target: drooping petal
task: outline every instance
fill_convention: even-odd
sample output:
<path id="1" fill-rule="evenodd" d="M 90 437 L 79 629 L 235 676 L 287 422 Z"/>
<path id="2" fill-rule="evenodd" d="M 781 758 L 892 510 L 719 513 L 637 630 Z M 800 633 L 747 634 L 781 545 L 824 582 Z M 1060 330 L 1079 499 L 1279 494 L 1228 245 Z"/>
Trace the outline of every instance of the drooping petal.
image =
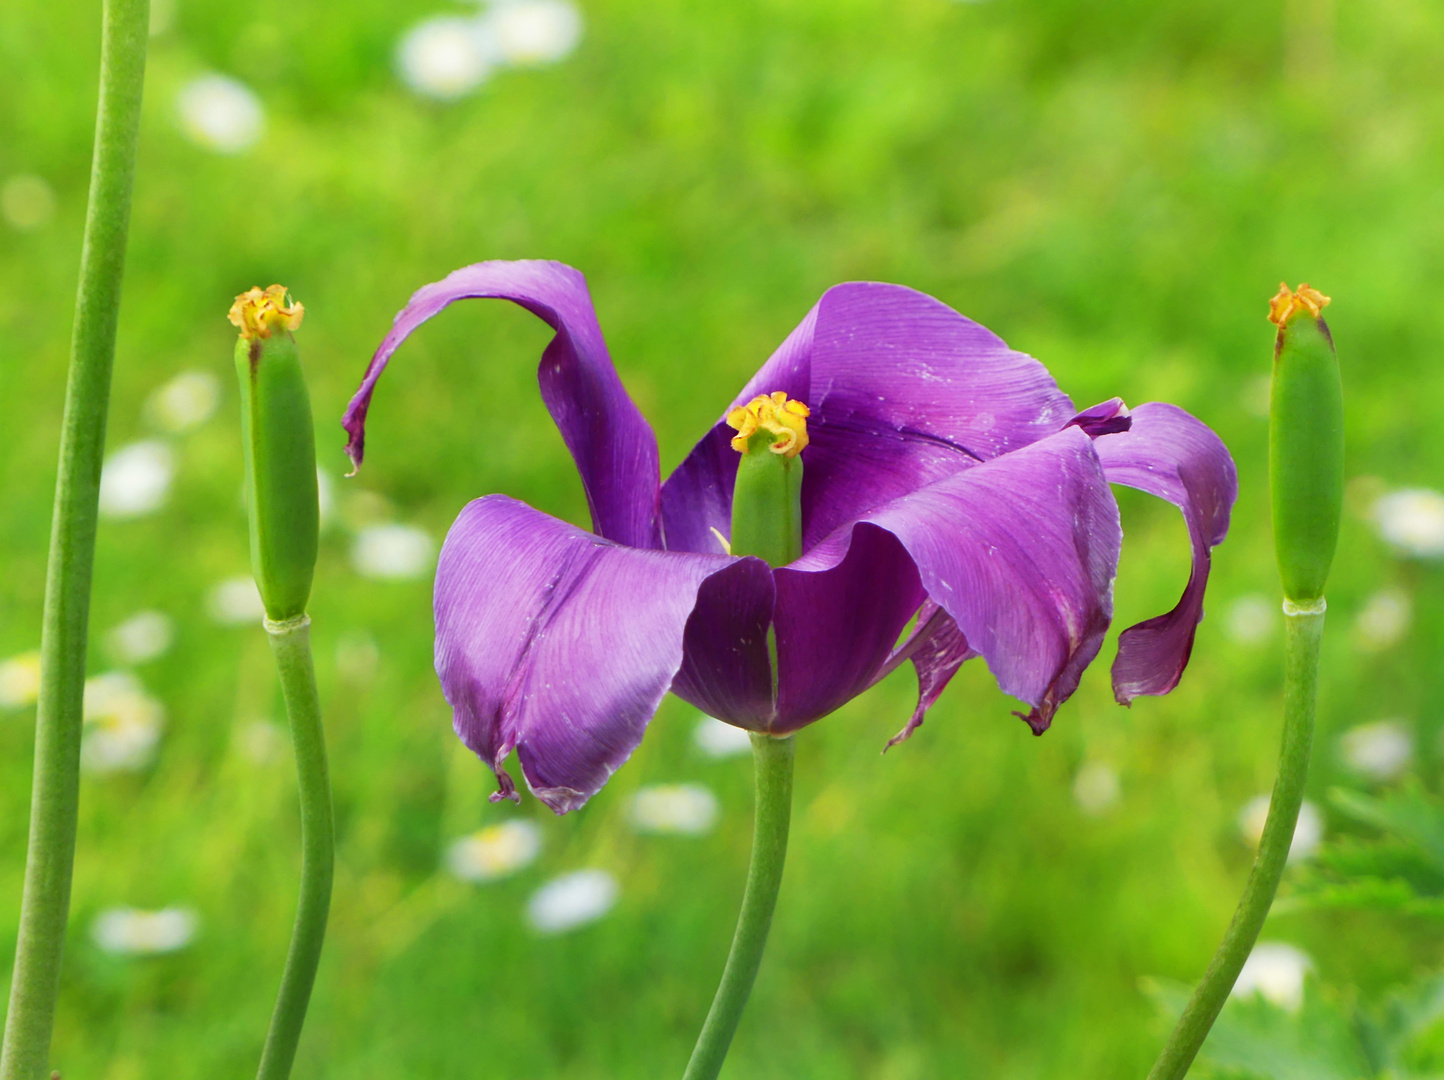
<path id="1" fill-rule="evenodd" d="M 766 642 L 775 607 L 775 590 L 771 570 L 761 559 L 745 558 L 710 576 L 697 591 L 697 601 L 685 629 L 683 663 L 670 689 L 706 714 L 751 730 L 768 731 L 774 717 L 772 664 Z"/>
<path id="2" fill-rule="evenodd" d="M 497 772 L 501 797 L 517 797 L 502 763 L 514 747 L 532 791 L 559 814 L 581 806 L 630 755 L 682 663 L 684 632 L 701 586 L 713 575 L 739 563 L 726 557 L 639 550 L 616 545 L 504 496 L 493 495 L 468 504 L 452 527 L 440 556 L 435 589 L 436 668 L 460 738 Z"/>
<path id="3" fill-rule="evenodd" d="M 885 750 L 909 738 L 922 723 L 926 715 L 963 663 L 979 655 L 970 645 L 952 617 L 929 599 L 920 611 L 915 635 L 898 650 L 901 658 L 911 659 L 918 679 L 918 702 L 905 727 L 887 742 Z"/>
<path id="4" fill-rule="evenodd" d="M 488 261 L 465 267 L 417 291 L 395 319 L 393 327 L 373 357 L 342 421 L 348 435 L 347 452 L 356 468 L 363 457 L 366 416 L 375 386 L 393 353 L 414 330 L 455 301 L 470 298 L 498 298 L 517 303 L 557 331 L 543 353 L 537 373 L 543 398 L 577 464 L 597 534 L 625 545 L 645 548 L 658 547 L 657 508 L 660 474 L 654 433 L 626 392 L 608 354 L 583 274 L 557 261 Z"/>
<path id="5" fill-rule="evenodd" d="M 1137 624 L 1122 633 L 1112 672 L 1115 695 L 1120 704 L 1129 704 L 1135 696 L 1166 694 L 1178 684 L 1190 655 L 1196 630 L 1203 613 L 1203 603 L 1211 562 L 1211 549 L 1225 539 L 1238 485 L 1235 465 L 1225 445 L 1211 429 L 1179 407 L 1164 403 L 1147 403 L 1132 410 L 1130 431 L 1099 436 L 1094 445 L 1109 481 L 1134 487 L 1169 501 L 1182 510 L 1190 535 L 1193 561 L 1191 574 L 1179 603 L 1167 613 Z"/>
<path id="6" fill-rule="evenodd" d="M 778 657 L 777 717 L 770 729 L 775 735 L 793 731 L 832 712 L 871 686 L 888 671 L 898 637 L 926 597 L 915 563 L 897 537 L 886 529 L 864 522 L 845 532 L 846 553 L 824 569 L 779 568 L 773 571 L 777 592 L 775 627 Z"/>
<path id="7" fill-rule="evenodd" d="M 1057 707 L 1076 689 L 1081 673 L 1097 653 L 1111 617 L 1113 583 L 1121 541 L 1117 508 L 1087 434 L 1071 427 L 1024 448 L 954 474 L 867 513 L 862 518 L 896 535 L 915 563 L 927 596 L 950 615 L 969 646 L 984 657 L 1003 691 L 1034 706 L 1026 719 L 1036 734 L 1046 730 Z M 788 569 L 827 570 L 840 561 L 857 524 L 836 531 Z"/>
<path id="8" fill-rule="evenodd" d="M 756 393 L 782 389 L 811 407 L 803 497 L 804 543 L 809 546 L 854 517 L 918 487 L 1026 445 L 1057 431 L 1075 411 L 1041 363 L 1011 349 L 993 333 L 933 298 L 903 286 L 862 282 L 831 288 L 733 403 L 743 403 Z M 662 488 L 667 546 L 675 550 L 719 551 L 711 527 L 727 533 L 735 459 L 726 456 L 727 437 L 720 421 Z"/>

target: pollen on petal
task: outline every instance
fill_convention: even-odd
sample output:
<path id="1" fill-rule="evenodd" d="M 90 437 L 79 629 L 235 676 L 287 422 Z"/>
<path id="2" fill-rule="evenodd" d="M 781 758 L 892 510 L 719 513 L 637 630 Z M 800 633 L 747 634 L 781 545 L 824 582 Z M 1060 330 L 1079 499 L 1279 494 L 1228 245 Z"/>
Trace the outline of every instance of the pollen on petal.
<path id="1" fill-rule="evenodd" d="M 803 402 L 788 398 L 784 391 L 775 391 L 768 395 L 759 395 L 746 405 L 733 410 L 727 415 L 726 422 L 739 433 L 731 441 L 732 448 L 740 453 L 746 453 L 750 436 L 760 429 L 777 436 L 769 448 L 772 453 L 792 457 L 804 450 L 809 442 L 805 420 L 810 414 L 810 408 Z"/>
<path id="2" fill-rule="evenodd" d="M 288 290 L 282 285 L 274 284 L 265 290 L 255 287 L 238 296 L 228 314 L 229 321 L 239 329 L 243 340 L 268 339 L 274 328 L 279 327 L 292 332 L 300 326 L 304 315 L 304 305 L 289 300 Z"/>
<path id="3" fill-rule="evenodd" d="M 1318 319 L 1323 308 L 1331 302 L 1331 298 L 1306 283 L 1301 283 L 1297 291 L 1290 290 L 1286 283 L 1281 282 L 1279 292 L 1269 301 L 1269 320 L 1282 328 L 1298 311 L 1306 311 L 1314 318 Z"/>

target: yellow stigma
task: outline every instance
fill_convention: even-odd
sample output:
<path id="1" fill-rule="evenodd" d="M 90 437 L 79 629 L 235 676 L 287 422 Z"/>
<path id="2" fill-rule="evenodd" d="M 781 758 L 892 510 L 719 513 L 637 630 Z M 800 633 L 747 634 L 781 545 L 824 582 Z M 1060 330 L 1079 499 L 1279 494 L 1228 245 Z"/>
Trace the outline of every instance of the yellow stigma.
<path id="1" fill-rule="evenodd" d="M 785 392 L 778 391 L 768 395 L 760 395 L 744 406 L 732 410 L 726 417 L 727 424 L 739 432 L 731 441 L 732 448 L 741 453 L 747 452 L 749 438 L 760 429 L 781 437 L 769 447 L 771 453 L 794 457 L 807 447 L 809 441 L 806 422 L 811 410 L 803 402 L 788 398 Z"/>
<path id="2" fill-rule="evenodd" d="M 256 286 L 238 296 L 229 312 L 229 321 L 239 329 L 242 337 L 246 340 L 269 337 L 273 329 L 278 326 L 291 332 L 300 327 L 304 314 L 303 304 L 288 301 L 288 290 L 279 284 L 275 284 L 264 290 Z"/>
<path id="3" fill-rule="evenodd" d="M 1302 283 L 1296 292 L 1290 290 L 1286 283 L 1281 282 L 1280 290 L 1270 301 L 1269 320 L 1282 328 L 1297 312 L 1306 310 L 1314 319 L 1319 318 L 1323 307 L 1331 303 L 1331 298 L 1306 283 Z"/>

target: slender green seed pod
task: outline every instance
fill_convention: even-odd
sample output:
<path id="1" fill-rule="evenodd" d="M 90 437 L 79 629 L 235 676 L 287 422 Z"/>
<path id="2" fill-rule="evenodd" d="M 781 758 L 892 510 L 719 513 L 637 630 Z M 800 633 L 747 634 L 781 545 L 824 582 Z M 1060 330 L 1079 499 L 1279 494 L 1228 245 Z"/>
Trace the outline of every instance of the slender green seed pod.
<path id="1" fill-rule="evenodd" d="M 1270 318 L 1277 326 L 1271 396 L 1270 443 L 1270 478 L 1276 551 L 1286 600 L 1311 606 L 1322 598 L 1337 543 L 1343 496 L 1343 404 L 1340 371 L 1330 331 L 1320 312 L 1331 300 L 1305 283 L 1294 293 L 1284 284 L 1270 304 Z"/>
<path id="2" fill-rule="evenodd" d="M 727 423 L 738 431 L 731 445 L 741 453 L 733 494 L 730 553 L 737 556 L 754 555 L 776 567 L 795 561 L 801 554 L 801 487 L 804 467 L 799 455 L 808 443 L 806 426 L 807 406 L 779 392 L 760 397 L 728 414 Z"/>
<path id="3" fill-rule="evenodd" d="M 279 622 L 303 616 L 310 594 L 318 549 L 319 507 L 313 423 L 306 383 L 292 331 L 299 325 L 305 309 L 299 304 L 288 304 L 285 288 L 274 285 L 265 291 L 255 288 L 237 298 L 229 318 L 241 331 L 234 355 L 240 388 L 247 499 L 253 571 L 269 620 Z"/>

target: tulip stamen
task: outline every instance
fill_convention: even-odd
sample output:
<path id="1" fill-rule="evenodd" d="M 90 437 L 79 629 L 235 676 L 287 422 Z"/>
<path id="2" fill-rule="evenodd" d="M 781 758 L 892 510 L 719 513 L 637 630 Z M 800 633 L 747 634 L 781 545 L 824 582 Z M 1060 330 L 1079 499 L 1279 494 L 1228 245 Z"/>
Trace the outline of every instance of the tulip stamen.
<path id="1" fill-rule="evenodd" d="M 732 410 L 726 417 L 727 424 L 739 432 L 731 441 L 732 448 L 740 453 L 746 453 L 750 438 L 760 429 L 778 437 L 770 447 L 770 452 L 792 458 L 805 449 L 809 442 L 806 420 L 810 415 L 810 409 L 805 403 L 788 397 L 784 391 L 776 391 L 768 395 L 759 395 L 745 405 Z"/>

